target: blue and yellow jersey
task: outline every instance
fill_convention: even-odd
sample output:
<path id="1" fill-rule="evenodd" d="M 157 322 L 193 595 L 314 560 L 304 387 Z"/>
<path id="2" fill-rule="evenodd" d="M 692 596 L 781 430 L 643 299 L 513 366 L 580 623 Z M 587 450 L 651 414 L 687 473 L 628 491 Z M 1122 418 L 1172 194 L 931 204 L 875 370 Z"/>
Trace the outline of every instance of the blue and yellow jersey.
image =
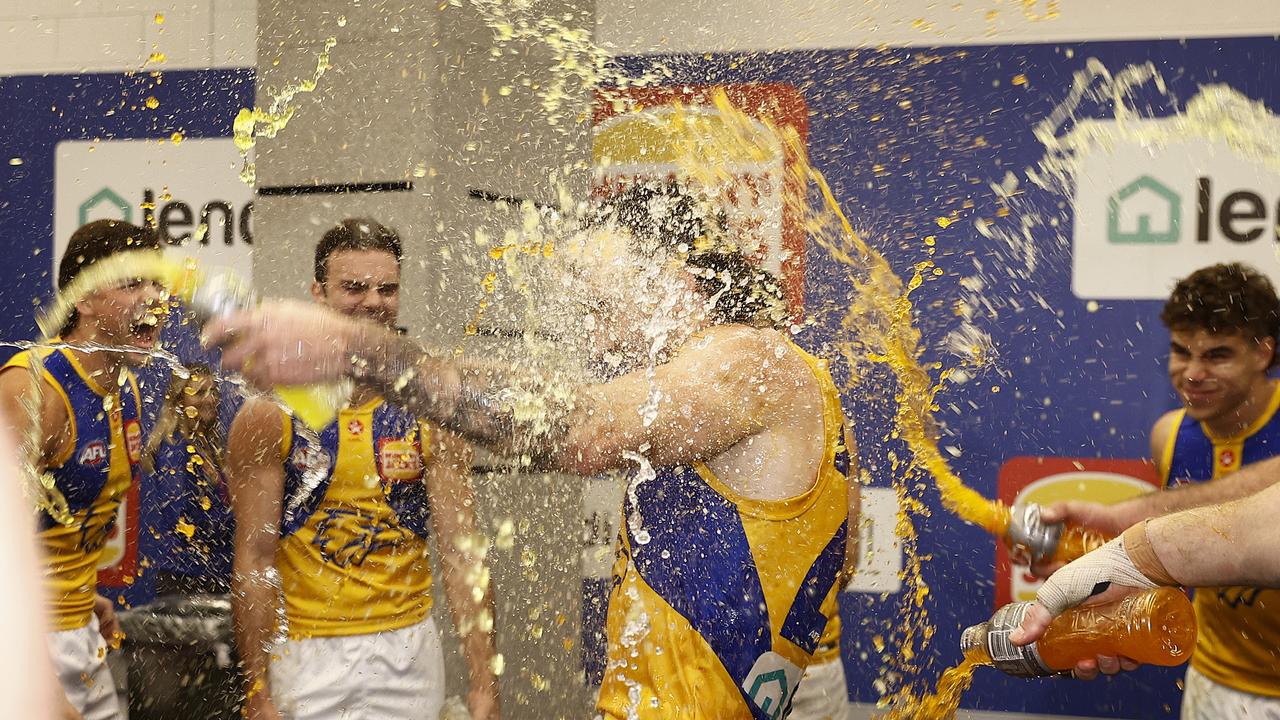
<path id="1" fill-rule="evenodd" d="M 376 399 L 359 407 L 341 409 L 336 420 L 316 435 L 282 412 L 285 479 L 280 544 L 276 554 L 291 637 L 298 638 L 367 634 L 410 626 L 426 618 L 431 606 L 431 575 L 427 540 L 430 511 L 425 477 L 430 445 L 430 429 L 407 412 Z"/>
<path id="2" fill-rule="evenodd" d="M 822 387 L 825 450 L 814 487 L 797 496 L 772 502 L 738 496 L 702 463 L 658 469 L 656 478 L 634 482 L 625 501 L 607 615 L 608 658 L 597 707 L 605 718 L 781 718 L 835 613 L 839 573 L 845 560 L 849 456 L 844 444 L 843 416 L 838 394 L 823 362 L 792 346 L 805 358 Z"/>
<path id="3" fill-rule="evenodd" d="M 827 625 L 819 641 L 818 647 L 813 656 L 812 664 L 840 661 L 840 646 L 842 627 L 839 613 L 838 598 L 837 594 L 833 594 L 829 600 L 830 606 L 824 606 L 823 614 L 829 618 Z"/>
<path id="4" fill-rule="evenodd" d="M 132 373 L 127 370 L 107 388 L 89 375 L 69 350 L 41 350 L 43 392 L 55 391 L 65 405 L 69 420 L 70 443 L 65 453 L 47 463 L 47 470 L 67 504 L 72 522 L 64 524 L 42 510 L 38 519 L 38 537 L 43 556 L 53 631 L 73 630 L 87 625 L 91 619 L 97 586 L 97 573 L 104 546 L 112 531 L 120 503 L 137 477 L 143 435 L 139 422 L 139 393 Z M 20 352 L 3 367 L 30 369 L 31 351 Z"/>
<path id="5" fill-rule="evenodd" d="M 1265 696 L 1280 697 L 1280 591 L 1251 587 L 1198 588 L 1194 603 L 1200 631 L 1191 665 L 1210 679 L 1233 689 Z M 1159 468 L 1166 483 L 1203 482 L 1216 479 L 1239 468 L 1280 454 L 1280 383 L 1277 383 L 1265 412 L 1254 424 L 1236 437 L 1224 438 L 1211 436 L 1201 424 L 1180 412 L 1171 438 L 1158 459 Z"/>

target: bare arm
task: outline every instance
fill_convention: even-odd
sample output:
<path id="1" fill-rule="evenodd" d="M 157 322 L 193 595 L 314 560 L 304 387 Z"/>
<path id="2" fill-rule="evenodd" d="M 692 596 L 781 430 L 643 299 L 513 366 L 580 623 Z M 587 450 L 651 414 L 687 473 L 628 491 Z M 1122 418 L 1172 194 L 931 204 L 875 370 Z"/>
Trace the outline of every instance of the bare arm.
<path id="1" fill-rule="evenodd" d="M 20 546 L 28 544 L 35 533 L 29 512 L 31 499 L 25 491 L 24 483 L 28 482 L 25 468 L 36 473 L 43 473 L 70 440 L 69 420 L 65 407 L 53 392 L 41 392 L 30 370 L 18 366 L 0 372 L 0 410 L 3 416 L 4 432 L 15 441 L 12 453 L 22 460 L 15 465 L 21 470 L 12 474 L 12 492 L 17 501 L 14 507 L 24 510 L 16 527 L 27 530 L 28 537 Z M 43 658 L 38 667 L 48 672 L 47 677 L 34 680 L 29 687 L 48 690 L 32 690 L 37 697 L 48 691 L 56 695 L 59 717 L 68 720 L 79 719 L 80 715 L 56 680 L 45 646 L 41 640 L 38 656 Z M 34 626 L 43 630 L 48 628 L 43 613 L 48 609 L 42 605 L 40 622 Z M 34 403 L 40 403 L 33 418 L 32 407 Z M 39 428 L 31 427 L 34 418 Z"/>
<path id="2" fill-rule="evenodd" d="M 1080 501 L 1057 503 L 1045 510 L 1043 517 L 1046 522 L 1065 521 L 1097 529 L 1109 535 L 1117 535 L 1126 528 L 1142 520 L 1193 508 L 1213 505 L 1251 496 L 1273 485 L 1280 477 L 1280 455 L 1247 466 L 1211 482 L 1194 483 L 1167 488 L 1162 491 L 1150 493 L 1110 506 Z M 1177 413 L 1168 413 L 1156 423 L 1151 434 L 1152 457 L 1162 473 L 1169 469 L 1163 466 L 1163 449 L 1174 428 L 1171 421 Z"/>
<path id="3" fill-rule="evenodd" d="M 1246 466 L 1215 481 L 1182 485 L 1121 503 L 1121 511 L 1136 521 L 1189 509 L 1218 504 L 1251 496 L 1271 487 L 1280 479 L 1280 455 Z"/>
<path id="4" fill-rule="evenodd" d="M 224 366 L 238 368 L 259 386 L 313 382 L 351 374 L 378 387 L 393 402 L 499 452 L 527 455 L 547 467 L 586 475 L 622 465 L 626 451 L 642 453 L 657 465 L 710 457 L 769 424 L 795 399 L 786 384 L 798 376 L 787 353 L 779 352 L 780 335 L 766 342 L 766 332 L 731 326 L 715 329 L 649 376 L 637 372 L 603 385 L 573 388 L 546 376 L 431 357 L 415 344 L 371 323 L 354 321 L 304 304 L 280 302 L 211 322 L 206 329 L 206 344 L 230 343 L 223 351 Z M 659 393 L 651 422 L 641 411 Z"/>
<path id="5" fill-rule="evenodd" d="M 498 717 L 495 634 L 494 627 L 495 610 L 489 571 L 484 561 L 487 544 L 476 531 L 475 499 L 471 481 L 472 448 L 464 440 L 447 431 L 437 429 L 432 433 L 433 451 L 426 478 L 432 511 L 432 526 L 441 554 L 441 567 L 445 592 L 454 624 L 459 634 L 468 668 L 470 690 L 468 702 L 473 720 Z"/>
<path id="6" fill-rule="evenodd" d="M 274 566 L 282 508 L 284 474 L 281 456 L 284 442 L 280 409 L 265 400 L 251 399 L 242 408 L 231 427 L 227 461 L 227 478 L 236 524 L 235 530 L 232 593 L 236 640 L 245 675 L 247 699 L 246 716 L 259 720 L 274 720 L 278 715 L 271 700 L 268 678 L 270 650 L 279 628 L 279 579 Z"/>
<path id="7" fill-rule="evenodd" d="M 55 679 L 54 670 L 49 658 L 46 634 L 48 627 L 44 592 L 8 592 L 0 597 L 0 637 L 4 637 L 9 660 L 6 672 L 0 675 L 0 697 L 4 697 L 14 716 L 44 720 L 54 717 L 50 701 L 56 702 L 61 719 L 79 717 Z M 0 535 L 0 575 L 22 588 L 40 588 L 41 582 L 40 563 L 33 540 L 35 529 L 27 500 L 21 491 L 19 475 L 12 462 L 0 466 Z M 11 457 L 15 445 L 7 431 L 0 431 L 0 456 Z M 6 410 L 0 420 L 7 422 L 11 416 L 7 405 L 10 398 L 7 394 L 3 398 Z"/>
<path id="8" fill-rule="evenodd" d="M 30 370 L 19 367 L 12 367 L 0 372 L 0 408 L 3 412 L 5 425 L 17 443 L 19 451 L 32 468 L 39 472 L 44 472 L 70 441 L 70 422 L 65 405 L 53 391 L 42 392 Z M 39 425 L 38 431 L 31 426 L 34 419 Z M 39 403 L 33 418 L 32 405 Z"/>
<path id="9" fill-rule="evenodd" d="M 1222 504 L 1195 508 L 1156 518 L 1148 522 L 1147 531 L 1152 547 L 1172 578 L 1186 586 L 1251 585 L 1280 587 L 1280 541 L 1271 529 L 1276 517 L 1280 517 L 1280 486 L 1271 485 L 1255 495 Z M 1274 459 L 1250 467 L 1270 464 L 1276 467 Z"/>

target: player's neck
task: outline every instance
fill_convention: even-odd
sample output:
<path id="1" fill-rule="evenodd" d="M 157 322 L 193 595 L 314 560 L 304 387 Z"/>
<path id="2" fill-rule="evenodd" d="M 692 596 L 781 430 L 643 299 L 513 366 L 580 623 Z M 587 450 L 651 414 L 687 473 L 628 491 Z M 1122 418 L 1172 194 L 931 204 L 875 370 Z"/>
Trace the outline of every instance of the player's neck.
<path id="1" fill-rule="evenodd" d="M 362 406 L 376 398 L 382 395 L 375 387 L 367 384 L 361 383 L 354 386 L 347 404 L 352 408 L 357 408 Z"/>
<path id="2" fill-rule="evenodd" d="M 1273 380 L 1265 379 L 1254 385 L 1246 399 L 1230 413 L 1224 413 L 1222 417 L 1206 420 L 1204 424 L 1211 434 L 1218 438 L 1235 437 L 1243 433 L 1261 419 L 1269 408 L 1275 386 Z"/>
<path id="3" fill-rule="evenodd" d="M 107 388 L 115 387 L 116 379 L 125 363 L 120 353 L 107 350 L 90 350 L 68 349 L 80 366 L 91 378 L 101 386 Z M 62 339 L 71 344 L 107 344 L 91 328 L 77 327 Z"/>

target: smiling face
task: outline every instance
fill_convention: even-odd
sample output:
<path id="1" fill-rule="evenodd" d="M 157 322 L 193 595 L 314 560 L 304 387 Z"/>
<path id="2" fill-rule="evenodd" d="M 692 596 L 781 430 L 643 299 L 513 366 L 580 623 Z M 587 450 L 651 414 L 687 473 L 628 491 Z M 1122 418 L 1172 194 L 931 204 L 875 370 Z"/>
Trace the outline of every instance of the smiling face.
<path id="1" fill-rule="evenodd" d="M 163 289 L 151 280 L 135 279 L 92 292 L 75 304 L 80 319 L 66 339 L 72 341 L 89 341 L 115 347 L 132 348 L 149 351 L 156 347 L 165 316 L 165 304 L 162 300 Z M 124 353 L 126 362 L 135 365 L 145 362 L 150 356 L 143 353 Z"/>
<path id="2" fill-rule="evenodd" d="M 1211 333 L 1203 329 L 1172 330 L 1168 369 L 1169 377 L 1189 416 L 1198 421 L 1228 420 L 1239 413 L 1242 407 L 1267 381 L 1266 372 L 1271 363 L 1275 347 L 1274 340 L 1267 338 L 1257 342 L 1241 334 Z"/>
<path id="3" fill-rule="evenodd" d="M 327 257 L 325 281 L 313 281 L 311 292 L 315 300 L 347 316 L 367 319 L 393 329 L 397 325 L 400 297 L 400 266 L 393 254 L 384 250 L 370 249 L 347 250 L 335 250 Z"/>

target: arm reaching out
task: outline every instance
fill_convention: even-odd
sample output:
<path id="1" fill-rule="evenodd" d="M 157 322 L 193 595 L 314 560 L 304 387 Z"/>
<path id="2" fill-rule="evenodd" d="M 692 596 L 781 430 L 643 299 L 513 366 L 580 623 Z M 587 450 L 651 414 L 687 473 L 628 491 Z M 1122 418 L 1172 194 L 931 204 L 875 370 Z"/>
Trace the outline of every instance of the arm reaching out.
<path id="1" fill-rule="evenodd" d="M 315 306 L 278 301 L 211 322 L 205 331 L 207 344 L 229 343 L 223 351 L 223 366 L 238 368 L 258 386 L 317 382 L 350 376 L 376 387 L 391 401 L 502 454 L 529 456 L 538 466 L 586 475 L 621 465 L 627 452 L 643 453 L 654 464 L 671 464 L 714 456 L 795 409 L 790 405 L 801 401 L 800 388 L 812 378 L 800 360 L 785 352 L 782 335 L 738 326 L 722 326 L 709 331 L 670 361 L 651 371 L 634 372 L 602 385 L 570 386 L 554 378 L 503 367 L 433 357 L 416 344 L 372 323 L 352 320 Z M 651 402 L 657 408 L 654 417 L 646 419 L 640 410 Z"/>
<path id="2" fill-rule="evenodd" d="M 1119 538 L 1065 566 L 1046 581 L 1021 628 L 1011 638 L 1015 644 L 1024 645 L 1041 638 L 1051 619 L 1067 608 L 1080 604 L 1108 584 L 1132 588 L 1145 588 L 1160 585 L 1182 585 L 1196 587 L 1239 584 L 1280 587 L 1280 554 L 1274 533 L 1269 532 L 1270 523 L 1280 512 L 1280 486 L 1273 485 L 1255 496 L 1220 505 L 1193 509 L 1149 520 L 1132 527 Z"/>

